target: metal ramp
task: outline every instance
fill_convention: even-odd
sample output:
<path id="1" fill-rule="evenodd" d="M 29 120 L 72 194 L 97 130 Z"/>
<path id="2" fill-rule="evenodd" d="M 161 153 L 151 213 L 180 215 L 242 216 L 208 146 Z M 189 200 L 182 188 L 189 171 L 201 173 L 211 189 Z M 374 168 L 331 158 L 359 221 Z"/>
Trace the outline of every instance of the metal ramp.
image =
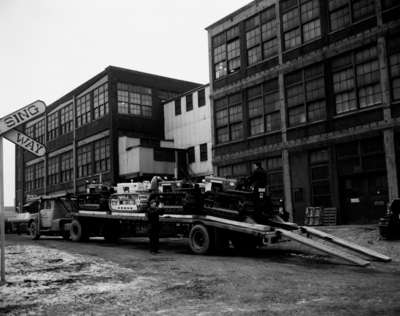
<path id="1" fill-rule="evenodd" d="M 334 236 L 316 229 L 309 227 L 305 227 L 303 226 L 299 228 L 302 232 L 312 236 L 314 236 L 330 242 L 358 253 L 362 254 L 366 256 L 380 261 L 387 262 L 391 261 L 391 258 L 375 251 L 367 248 L 345 240 Z"/>
<path id="2" fill-rule="evenodd" d="M 305 227 L 299 227 L 300 231 L 296 232 L 278 228 L 274 230 L 281 235 L 295 241 L 331 255 L 360 266 L 364 267 L 370 264 L 370 262 L 353 254 L 341 250 L 333 247 L 332 246 L 317 240 L 311 238 L 308 236 L 314 236 L 322 239 L 328 242 L 345 248 L 364 255 L 365 256 L 382 261 L 387 262 L 391 261 L 391 258 L 367 248 L 355 244 L 313 228 Z M 304 233 L 307 235 L 302 235 L 299 233 Z"/>

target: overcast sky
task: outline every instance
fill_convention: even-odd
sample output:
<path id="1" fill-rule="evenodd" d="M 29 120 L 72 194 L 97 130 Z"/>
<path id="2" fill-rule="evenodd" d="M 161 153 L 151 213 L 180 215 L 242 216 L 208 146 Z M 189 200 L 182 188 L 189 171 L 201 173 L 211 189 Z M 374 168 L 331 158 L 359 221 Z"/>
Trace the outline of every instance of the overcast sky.
<path id="1" fill-rule="evenodd" d="M 113 65 L 175 78 L 203 83 L 208 83 L 208 45 L 206 27 L 250 2 L 249 0 L 156 0 L 150 1 L 118 0 L 0 0 L 0 93 L 1 99 L 0 116 L 6 115 L 38 99 L 50 104 L 108 66 Z M 4 140 L 5 190 L 5 205 L 13 205 L 15 194 L 15 149 L 13 144 Z"/>

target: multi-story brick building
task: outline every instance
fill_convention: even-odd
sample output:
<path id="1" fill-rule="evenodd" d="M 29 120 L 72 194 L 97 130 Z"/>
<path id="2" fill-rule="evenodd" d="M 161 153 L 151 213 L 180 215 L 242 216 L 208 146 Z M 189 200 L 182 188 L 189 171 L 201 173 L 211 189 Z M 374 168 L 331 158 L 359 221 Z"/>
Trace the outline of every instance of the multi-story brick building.
<path id="1" fill-rule="evenodd" d="M 174 147 L 187 157 L 181 158 L 185 163 L 181 164 L 187 173 L 181 176 L 200 177 L 213 174 L 212 159 L 211 115 L 209 92 L 209 86 L 206 85 L 184 93 L 165 103 L 164 110 L 165 138 L 173 141 Z"/>
<path id="2" fill-rule="evenodd" d="M 46 145 L 47 155 L 39 158 L 17 147 L 16 156 L 16 205 L 21 206 L 29 195 L 40 195 L 64 191 L 75 192 L 84 190 L 87 181 L 98 180 L 111 184 L 137 178 L 149 177 L 155 174 L 174 176 L 175 160 L 174 149 L 169 148 L 171 143 L 164 140 L 163 102 L 186 91 L 196 88 L 198 84 L 110 66 L 100 73 L 48 106 L 44 115 L 26 124 L 23 128 L 26 134 Z"/>
<path id="3" fill-rule="evenodd" d="M 398 196 L 398 171 L 400 148 L 400 2 L 391 0 L 256 0 L 207 27 L 209 38 L 210 81 L 213 124 L 213 163 L 218 174 L 222 176 L 248 176 L 253 161 L 261 161 L 267 169 L 271 193 L 284 196 L 286 206 L 297 222 L 303 222 L 305 206 L 337 207 L 340 223 L 373 221 L 383 214 L 387 201 Z"/>

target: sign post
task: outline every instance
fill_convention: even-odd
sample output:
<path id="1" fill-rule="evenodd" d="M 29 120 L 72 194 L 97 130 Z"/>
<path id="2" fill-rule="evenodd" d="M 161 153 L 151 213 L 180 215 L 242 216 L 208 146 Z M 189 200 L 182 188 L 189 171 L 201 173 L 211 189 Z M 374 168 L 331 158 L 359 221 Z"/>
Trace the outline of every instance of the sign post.
<path id="1" fill-rule="evenodd" d="M 6 282 L 5 279 L 5 237 L 4 204 L 4 184 L 3 163 L 3 140 L 1 136 L 0 139 L 0 192 L 0 226 L 1 234 L 0 238 L 1 242 L 1 272 L 0 270 L 1 278 L 1 282 L 2 284 Z"/>
<path id="2" fill-rule="evenodd" d="M 14 128 L 44 113 L 46 109 L 46 104 L 42 101 L 38 100 L 0 119 L 0 240 L 1 244 L 0 273 L 0 286 L 6 282 L 5 277 L 5 236 L 4 203 L 4 177 L 3 154 L 3 137 L 4 137 L 27 150 L 38 156 L 43 156 L 46 152 L 45 146 L 37 142 L 33 139 L 17 130 L 14 130 Z"/>

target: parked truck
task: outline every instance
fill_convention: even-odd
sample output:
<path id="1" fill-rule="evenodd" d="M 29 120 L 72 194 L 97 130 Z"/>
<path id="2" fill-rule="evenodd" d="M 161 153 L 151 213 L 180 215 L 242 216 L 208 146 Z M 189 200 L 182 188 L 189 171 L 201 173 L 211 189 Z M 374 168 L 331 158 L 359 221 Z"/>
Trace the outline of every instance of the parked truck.
<path id="1" fill-rule="evenodd" d="M 241 251 L 248 251 L 258 246 L 271 244 L 286 240 L 293 240 L 313 248 L 364 267 L 370 263 L 364 258 L 370 258 L 386 262 L 391 260 L 389 257 L 310 227 L 300 226 L 283 220 L 279 213 L 279 207 L 264 202 L 266 189 L 253 193 L 235 189 L 233 181 L 221 178 L 209 178 L 203 188 L 209 188 L 199 196 L 192 197 L 199 194 L 199 187 L 185 187 L 183 191 L 181 186 L 177 185 L 175 189 L 148 195 L 148 199 L 159 199 L 160 206 L 161 237 L 186 236 L 191 251 L 196 254 L 203 254 L 220 251 L 231 246 Z M 42 198 L 43 207 L 31 221 L 29 226 L 32 238 L 37 239 L 41 235 L 50 235 L 57 234 L 75 241 L 85 241 L 94 236 L 101 236 L 109 242 L 115 242 L 122 237 L 134 237 L 147 236 L 148 221 L 143 207 L 126 208 L 123 213 L 120 208 L 115 208 L 115 195 L 109 190 L 101 186 L 93 185 L 91 190 L 75 199 L 60 197 Z M 143 206 L 138 194 L 137 198 L 130 198 L 125 201 Z M 272 209 L 266 209 L 264 214 L 254 214 L 268 204 Z M 104 201 L 107 195 L 112 198 L 108 200 L 114 204 L 106 207 Z M 353 253 L 345 252 L 332 246 L 345 248 Z M 193 203 L 202 203 L 194 208 Z M 172 205 L 168 203 L 178 203 L 178 205 Z M 363 256 L 354 255 L 354 252 Z"/>

